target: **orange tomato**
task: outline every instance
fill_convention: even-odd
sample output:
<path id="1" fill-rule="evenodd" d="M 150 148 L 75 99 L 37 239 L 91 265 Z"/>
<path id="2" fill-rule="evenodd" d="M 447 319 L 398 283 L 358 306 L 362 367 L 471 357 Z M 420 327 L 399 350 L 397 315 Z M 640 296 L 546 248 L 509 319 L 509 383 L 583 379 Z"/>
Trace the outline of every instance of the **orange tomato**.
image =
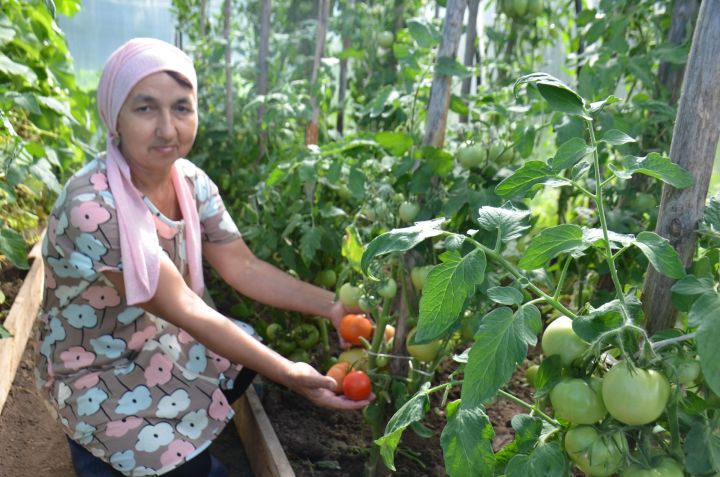
<path id="1" fill-rule="evenodd" d="M 386 325 L 384 332 L 384 337 L 385 341 L 389 341 L 393 339 L 395 335 L 395 327 L 391 325 Z"/>
<path id="2" fill-rule="evenodd" d="M 366 399 L 371 395 L 372 385 L 370 378 L 364 371 L 352 371 L 347 375 L 343 381 L 343 391 L 346 397 L 355 401 L 361 401 Z"/>
<path id="3" fill-rule="evenodd" d="M 343 393 L 343 382 L 351 368 L 349 363 L 344 362 L 338 362 L 329 368 L 326 375 L 333 378 L 336 382 L 336 387 L 335 392 L 339 394 Z"/>
<path id="4" fill-rule="evenodd" d="M 363 315 L 353 314 L 346 314 L 340 322 L 339 332 L 343 339 L 355 345 L 361 345 L 362 343 L 360 339 L 361 337 L 367 340 L 370 340 L 373 332 L 373 325 L 371 321 Z"/>

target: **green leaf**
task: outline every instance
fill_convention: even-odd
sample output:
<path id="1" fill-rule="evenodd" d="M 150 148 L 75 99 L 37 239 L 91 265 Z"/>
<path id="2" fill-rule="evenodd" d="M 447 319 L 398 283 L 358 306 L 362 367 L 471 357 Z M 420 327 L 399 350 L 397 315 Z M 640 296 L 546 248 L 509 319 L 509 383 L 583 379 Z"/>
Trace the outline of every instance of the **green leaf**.
<path id="1" fill-rule="evenodd" d="M 469 358 L 465 368 L 465 376 L 461 394 L 463 407 L 470 409 L 479 406 L 486 400 L 493 396 L 501 386 L 508 382 L 517 366 L 527 355 L 528 347 L 536 343 L 537 338 L 529 326 L 524 312 L 513 314 L 512 309 L 505 307 L 501 307 L 493 310 L 484 316 L 474 337 L 475 341 L 469 353 Z"/>
<path id="2" fill-rule="evenodd" d="M 575 137 L 567 141 L 560 146 L 557 151 L 554 158 L 550 160 L 548 164 L 553 171 L 560 171 L 572 167 L 584 157 L 593 152 L 593 148 L 588 146 L 583 139 Z"/>
<path id="3" fill-rule="evenodd" d="M 405 133 L 401 132 L 393 132 L 386 131 L 376 134 L 375 139 L 382 147 L 386 149 L 394 156 L 398 157 L 403 155 L 413 144 L 413 139 Z"/>
<path id="4" fill-rule="evenodd" d="M 554 176 L 553 170 L 548 165 L 541 161 L 529 161 L 510 176 L 506 178 L 497 185 L 495 189 L 496 194 L 502 197 L 520 195 L 525 195 L 537 185 L 548 182 L 552 180 L 558 180 Z"/>
<path id="5" fill-rule="evenodd" d="M 695 420 L 687 435 L 684 447 L 686 470 L 693 475 L 703 475 L 715 472 L 720 471 L 720 431 L 716 425 L 712 425 L 704 420 Z"/>
<path id="6" fill-rule="evenodd" d="M 484 206 L 479 209 L 477 219 L 479 226 L 485 230 L 492 231 L 499 231 L 502 241 L 507 242 L 522 236 L 522 233 L 530 228 L 527 222 L 530 212 L 521 210 Z"/>
<path id="7" fill-rule="evenodd" d="M 515 288 L 498 286 L 488 289 L 486 293 L 489 298 L 496 303 L 507 305 L 517 305 L 523 303 L 524 297 L 521 291 Z"/>
<path id="8" fill-rule="evenodd" d="M 381 454 L 386 465 L 390 469 L 394 471 L 394 454 L 400 441 L 401 436 L 405 429 L 413 423 L 422 420 L 429 408 L 428 390 L 430 387 L 430 383 L 425 383 L 417 393 L 413 396 L 391 417 L 386 426 L 384 435 L 374 442 L 381 447 Z"/>
<path id="9" fill-rule="evenodd" d="M 492 445 L 494 433 L 490 420 L 481 407 L 470 409 L 461 408 L 459 400 L 448 404 L 447 409 L 448 421 L 440 437 L 445 463 L 445 468 L 450 477 L 470 477 L 478 475 L 492 475 L 495 463 Z"/>
<path id="10" fill-rule="evenodd" d="M 644 231 L 638 234 L 634 243 L 644 254 L 658 272 L 670 278 L 679 279 L 685 276 L 685 270 L 678 254 L 668 240 L 653 232 Z"/>
<path id="11" fill-rule="evenodd" d="M 615 129 L 611 129 L 606 132 L 599 140 L 598 142 L 604 142 L 611 145 L 620 145 L 633 142 L 636 142 L 636 140 L 625 133 L 619 130 Z"/>
<path id="12" fill-rule="evenodd" d="M 675 283 L 672 288 L 671 291 L 680 295 L 695 296 L 711 292 L 714 290 L 712 277 L 697 277 L 693 275 L 687 275 Z"/>
<path id="13" fill-rule="evenodd" d="M 348 187 L 355 198 L 359 199 L 363 199 L 365 196 L 365 188 L 366 178 L 363 172 L 356 167 L 350 169 L 348 180 Z"/>
<path id="14" fill-rule="evenodd" d="M 310 264 L 314 261 L 316 253 L 321 247 L 322 234 L 320 229 L 316 227 L 308 227 L 304 227 L 303 234 L 300 240 L 300 249 L 301 255 L 306 264 Z"/>
<path id="15" fill-rule="evenodd" d="M 443 149 L 430 146 L 424 146 L 420 149 L 420 153 L 423 158 L 436 174 L 442 177 L 447 176 L 452 171 L 454 164 L 454 160 L 453 155 Z"/>
<path id="16" fill-rule="evenodd" d="M 720 394 L 720 362 L 717 358 L 717 347 L 720 342 L 720 308 L 720 294 L 713 292 L 702 295 L 695 301 L 688 314 L 689 325 L 697 327 L 696 334 L 697 348 L 705 381 L 716 394 Z"/>
<path id="17" fill-rule="evenodd" d="M 592 342 L 602 334 L 606 332 L 621 327 L 624 323 L 621 303 L 616 299 L 602 305 L 596 309 L 592 309 L 588 312 L 574 319 L 572 325 L 573 330 L 579 337 L 588 342 Z"/>
<path id="18" fill-rule="evenodd" d="M 614 172 L 616 176 L 622 179 L 629 179 L 633 174 L 638 173 L 644 174 L 660 180 L 678 189 L 686 188 L 692 186 L 695 182 L 693 178 L 685 169 L 674 163 L 669 158 L 656 153 L 651 153 L 644 157 L 627 156 L 621 160 L 621 165 L 623 169 L 619 169 L 612 164 L 609 164 L 609 168 Z"/>
<path id="19" fill-rule="evenodd" d="M 4 326 L 0 324 L 0 339 L 7 338 L 9 338 L 13 336 Z"/>
<path id="20" fill-rule="evenodd" d="M 720 231 L 720 192 L 715 197 L 710 198 L 704 210 L 703 222 L 703 226 L 711 230 Z"/>
<path id="21" fill-rule="evenodd" d="M 21 234 L 9 228 L 3 228 L 0 232 L 0 255 L 6 256 L 15 267 L 22 269 L 29 269 L 29 264 L 27 254 L 27 249 L 25 241 Z"/>
<path id="22" fill-rule="evenodd" d="M 568 463 L 566 455 L 558 442 L 552 442 L 539 445 L 529 457 L 529 477 L 562 477 L 566 475 Z"/>
<path id="23" fill-rule="evenodd" d="M 553 110 L 589 119 L 586 113 L 583 99 L 580 95 L 557 78 L 545 73 L 533 73 L 522 77 L 517 80 L 513 89 L 516 95 L 518 90 L 523 84 L 531 84 L 535 85 L 542 96 Z"/>
<path id="24" fill-rule="evenodd" d="M 579 252 L 585 249 L 590 245 L 583 240 L 583 231 L 581 227 L 573 224 L 563 224 L 557 226 L 544 229 L 530 244 L 525 253 L 518 263 L 520 267 L 529 270 L 537 269 L 542 267 L 550 260 L 562 253 L 572 253 Z"/>
<path id="25" fill-rule="evenodd" d="M 422 48 L 431 48 L 439 44 L 441 37 L 436 27 L 424 19 L 418 18 L 407 20 L 407 25 L 410 35 L 417 44 Z"/>
<path id="26" fill-rule="evenodd" d="M 419 305 L 419 317 L 416 335 L 416 342 L 426 342 L 444 336 L 459 320 L 466 300 L 475 290 L 475 286 L 481 284 L 484 280 L 486 264 L 486 257 L 481 250 L 477 249 L 463 257 L 457 252 L 446 252 L 442 257 L 445 262 L 434 267 L 428 275 Z"/>
<path id="27" fill-rule="evenodd" d="M 371 261 L 376 257 L 389 253 L 406 251 L 411 249 L 424 240 L 445 233 L 440 227 L 445 222 L 444 218 L 430 220 L 418 222 L 412 226 L 406 228 L 396 229 L 382 234 L 371 241 L 362 256 L 361 265 L 362 272 L 368 274 L 368 267 Z"/>
<path id="28" fill-rule="evenodd" d="M 3 73 L 9 76 L 13 76 L 21 78 L 31 84 L 34 84 L 38 81 L 37 76 L 32 69 L 22 64 L 18 63 L 7 57 L 4 53 L 0 52 L 0 73 Z"/>
<path id="29" fill-rule="evenodd" d="M 518 454 L 513 457 L 508 463 L 506 467 L 505 472 L 506 477 L 529 477 L 530 473 L 530 460 L 528 455 L 524 454 Z"/>
<path id="30" fill-rule="evenodd" d="M 542 420 L 540 418 L 524 414 L 515 414 L 511 420 L 511 425 L 515 433 L 514 441 L 516 442 L 519 452 L 529 452 L 536 444 L 540 436 L 543 426 Z"/>
<path id="31" fill-rule="evenodd" d="M 455 76 L 461 78 L 466 78 L 472 76 L 472 71 L 470 70 L 453 58 L 447 57 L 441 57 L 437 59 L 436 68 L 436 73 L 446 76 Z"/>
<path id="32" fill-rule="evenodd" d="M 669 43 L 658 45 L 658 46 L 650 53 L 660 61 L 678 65 L 686 64 L 689 52 L 689 44 L 684 44 L 680 45 Z"/>
<path id="33" fill-rule="evenodd" d="M 604 100 L 593 102 L 589 105 L 588 112 L 593 113 L 599 111 L 608 105 L 621 101 L 621 99 L 613 95 L 611 95 L 604 99 Z"/>
<path id="34" fill-rule="evenodd" d="M 350 264 L 355 270 L 360 271 L 360 265 L 363 254 L 364 248 L 357 229 L 354 225 L 346 227 L 341 249 L 341 254 Z"/>

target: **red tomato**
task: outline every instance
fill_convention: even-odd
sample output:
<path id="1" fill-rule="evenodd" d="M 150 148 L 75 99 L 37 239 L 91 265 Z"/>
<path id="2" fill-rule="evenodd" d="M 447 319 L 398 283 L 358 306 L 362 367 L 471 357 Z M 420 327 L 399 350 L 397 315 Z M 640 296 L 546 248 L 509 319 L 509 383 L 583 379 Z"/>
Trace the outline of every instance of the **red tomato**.
<path id="1" fill-rule="evenodd" d="M 370 378 L 365 372 L 356 370 L 357 371 L 352 371 L 346 375 L 343 381 L 343 391 L 346 397 L 355 401 L 361 401 L 366 399 L 371 395 L 372 385 Z"/>
<path id="2" fill-rule="evenodd" d="M 339 331 L 343 339 L 353 344 L 358 345 L 362 344 L 360 337 L 370 341 L 373 330 L 373 325 L 371 321 L 363 315 L 349 314 L 344 316 L 340 323 Z"/>

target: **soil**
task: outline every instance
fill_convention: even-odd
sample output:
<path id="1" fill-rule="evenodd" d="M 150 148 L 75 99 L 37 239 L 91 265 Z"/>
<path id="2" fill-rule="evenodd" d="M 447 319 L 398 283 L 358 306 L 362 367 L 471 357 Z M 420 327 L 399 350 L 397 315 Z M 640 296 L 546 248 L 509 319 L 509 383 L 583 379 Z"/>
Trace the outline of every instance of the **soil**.
<path id="1" fill-rule="evenodd" d="M 264 387 L 263 405 L 293 468 L 298 477 L 362 476 L 369 452 L 368 443 L 372 441 L 369 428 L 360 412 L 339 412 L 318 408 L 284 388 L 268 383 Z M 432 409 L 422 422 L 434 435 L 429 438 L 422 438 L 409 429 L 404 432 L 395 461 L 396 471 L 391 475 L 401 477 L 433 476 L 437 477 L 446 476 L 440 440 L 440 435 L 446 423 L 445 415 L 438 411 L 441 395 L 431 395 Z M 498 449 L 512 440 L 514 435 L 510 422 L 513 416 L 526 411 L 515 403 L 498 399 L 486 409 L 496 433 L 493 443 L 493 448 Z M 522 376 L 527 363 L 512 378 L 509 391 L 530 403 L 532 391 L 524 382 Z M 434 382 L 438 384 L 445 381 L 452 365 L 437 375 Z M 450 400 L 459 398 L 459 389 L 449 395 Z"/>
<path id="2" fill-rule="evenodd" d="M 12 304 L 22 285 L 24 278 L 27 273 L 27 270 L 23 270 L 12 267 L 4 263 L 0 263 L 0 289 L 5 296 L 5 301 L 0 304 L 0 324 L 2 324 L 9 311 Z"/>

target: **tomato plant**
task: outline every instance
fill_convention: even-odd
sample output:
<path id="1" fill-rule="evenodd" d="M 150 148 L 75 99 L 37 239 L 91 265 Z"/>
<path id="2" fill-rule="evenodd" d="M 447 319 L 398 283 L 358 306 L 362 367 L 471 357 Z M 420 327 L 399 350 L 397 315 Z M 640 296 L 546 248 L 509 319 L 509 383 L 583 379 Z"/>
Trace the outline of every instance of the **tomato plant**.
<path id="1" fill-rule="evenodd" d="M 368 398 L 372 391 L 372 382 L 365 372 L 359 370 L 355 370 L 348 373 L 344 378 L 342 383 L 344 395 L 353 400 L 358 401 L 364 400 Z"/>
<path id="2" fill-rule="evenodd" d="M 606 374 L 602 383 L 602 396 L 608 411 L 614 418 L 621 422 L 632 425 L 642 425 L 655 421 L 664 411 L 670 395 L 670 386 L 665 376 L 656 370 L 632 369 L 623 361 L 612 367 Z"/>

